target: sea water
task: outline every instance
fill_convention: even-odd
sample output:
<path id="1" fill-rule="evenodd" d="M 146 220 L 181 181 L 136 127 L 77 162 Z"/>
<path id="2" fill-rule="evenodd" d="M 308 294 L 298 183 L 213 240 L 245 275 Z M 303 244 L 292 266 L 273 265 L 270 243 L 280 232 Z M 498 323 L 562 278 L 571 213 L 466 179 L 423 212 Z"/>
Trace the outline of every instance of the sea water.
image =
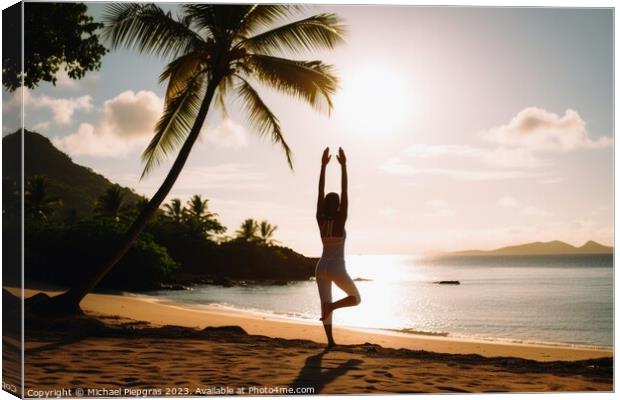
<path id="1" fill-rule="evenodd" d="M 366 256 L 347 256 L 346 261 L 350 276 L 355 279 L 362 297 L 362 303 L 356 307 L 337 310 L 334 314 L 334 324 L 360 328 L 380 329 L 440 336 L 535 343 L 563 344 L 608 347 L 613 346 L 613 257 L 609 255 L 523 256 L 480 256 L 437 258 L 432 259 L 407 256 L 370 255 Z M 270 314 L 285 318 L 318 321 L 320 306 L 316 282 L 309 280 L 280 286 L 268 285 L 255 285 L 228 287 L 201 285 L 187 291 L 160 291 L 152 294 L 161 300 L 177 302 L 192 307 L 217 306 Z M 459 280 L 459 285 L 437 284 L 442 280 Z M 335 300 L 345 294 L 334 286 L 333 295 Z"/>

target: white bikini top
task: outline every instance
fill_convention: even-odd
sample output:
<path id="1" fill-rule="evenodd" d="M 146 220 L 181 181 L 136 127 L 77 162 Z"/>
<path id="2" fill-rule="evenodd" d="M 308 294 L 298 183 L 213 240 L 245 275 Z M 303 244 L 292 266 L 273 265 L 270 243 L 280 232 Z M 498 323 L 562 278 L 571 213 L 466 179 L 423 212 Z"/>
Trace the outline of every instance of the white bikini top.
<path id="1" fill-rule="evenodd" d="M 334 220 L 326 220 L 325 224 L 327 236 L 320 236 L 323 244 L 323 249 L 322 258 L 340 258 L 344 259 L 344 248 L 346 236 L 346 232 L 345 230 L 343 236 L 332 236 Z"/>

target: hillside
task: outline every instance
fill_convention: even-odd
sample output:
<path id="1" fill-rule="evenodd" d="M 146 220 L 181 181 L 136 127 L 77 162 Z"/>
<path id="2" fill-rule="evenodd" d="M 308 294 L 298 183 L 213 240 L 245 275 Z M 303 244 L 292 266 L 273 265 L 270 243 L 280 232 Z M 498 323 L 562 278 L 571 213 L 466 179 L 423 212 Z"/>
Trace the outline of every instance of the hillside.
<path id="1" fill-rule="evenodd" d="M 101 175 L 86 167 L 74 163 L 69 156 L 57 149 L 49 139 L 35 132 L 25 131 L 24 136 L 24 151 L 25 157 L 24 168 L 26 179 L 35 175 L 42 175 L 47 176 L 49 196 L 61 198 L 63 203 L 61 214 L 71 213 L 75 212 L 79 217 L 91 216 L 95 200 L 110 187 L 113 183 Z M 2 137 L 3 178 L 8 178 L 18 181 L 20 176 L 21 154 L 20 148 L 21 136 L 18 132 Z M 128 204 L 138 200 L 139 196 L 126 187 L 127 193 L 125 200 Z"/>
<path id="2" fill-rule="evenodd" d="M 518 245 L 510 246 L 488 251 L 478 250 L 473 250 L 445 253 L 442 255 L 457 256 L 471 256 L 488 255 L 492 256 L 505 255 L 561 255 L 584 254 L 613 254 L 613 247 L 605 246 L 593 241 L 589 241 L 581 246 L 577 247 L 561 241 L 553 241 L 549 242 L 535 242 Z"/>

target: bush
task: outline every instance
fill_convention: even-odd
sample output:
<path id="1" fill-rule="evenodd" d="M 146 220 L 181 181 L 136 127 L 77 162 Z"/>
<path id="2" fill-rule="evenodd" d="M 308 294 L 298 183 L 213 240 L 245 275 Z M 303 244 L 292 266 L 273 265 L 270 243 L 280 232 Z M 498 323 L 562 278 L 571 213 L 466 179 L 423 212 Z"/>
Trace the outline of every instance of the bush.
<path id="1" fill-rule="evenodd" d="M 122 238 L 128 226 L 109 219 L 82 220 L 72 225 L 44 224 L 27 224 L 25 235 L 25 273 L 26 281 L 41 281 L 70 286 L 90 277 L 94 269 L 106 261 Z M 179 265 L 169 256 L 165 248 L 156 243 L 150 235 L 142 234 L 119 264 L 99 284 L 99 288 L 123 290 L 145 290 L 157 288 L 162 280 L 166 279 Z"/>

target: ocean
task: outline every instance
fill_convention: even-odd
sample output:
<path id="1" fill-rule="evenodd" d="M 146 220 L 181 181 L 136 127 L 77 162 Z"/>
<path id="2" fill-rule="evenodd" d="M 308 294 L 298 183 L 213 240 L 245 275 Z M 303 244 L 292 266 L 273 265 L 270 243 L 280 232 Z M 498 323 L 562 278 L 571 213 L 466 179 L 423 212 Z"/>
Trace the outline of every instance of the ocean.
<path id="1" fill-rule="evenodd" d="M 607 348 L 613 346 L 613 257 L 609 255 L 521 256 L 478 256 L 426 259 L 413 256 L 368 255 L 364 256 L 346 256 L 347 268 L 351 277 L 355 279 L 362 297 L 362 303 L 357 307 L 337 310 L 334 315 L 334 324 L 342 326 L 388 330 L 438 336 L 532 343 L 590 346 Z M 237 286 L 228 288 L 211 285 L 201 285 L 187 291 L 159 291 L 151 294 L 161 300 L 198 308 L 209 305 L 268 314 L 284 318 L 318 321 L 320 305 L 316 284 L 313 280 L 280 286 L 262 285 Z M 459 280 L 461 285 L 441 285 L 433 282 L 442 280 Z M 345 294 L 334 286 L 333 292 L 335 301 Z"/>

